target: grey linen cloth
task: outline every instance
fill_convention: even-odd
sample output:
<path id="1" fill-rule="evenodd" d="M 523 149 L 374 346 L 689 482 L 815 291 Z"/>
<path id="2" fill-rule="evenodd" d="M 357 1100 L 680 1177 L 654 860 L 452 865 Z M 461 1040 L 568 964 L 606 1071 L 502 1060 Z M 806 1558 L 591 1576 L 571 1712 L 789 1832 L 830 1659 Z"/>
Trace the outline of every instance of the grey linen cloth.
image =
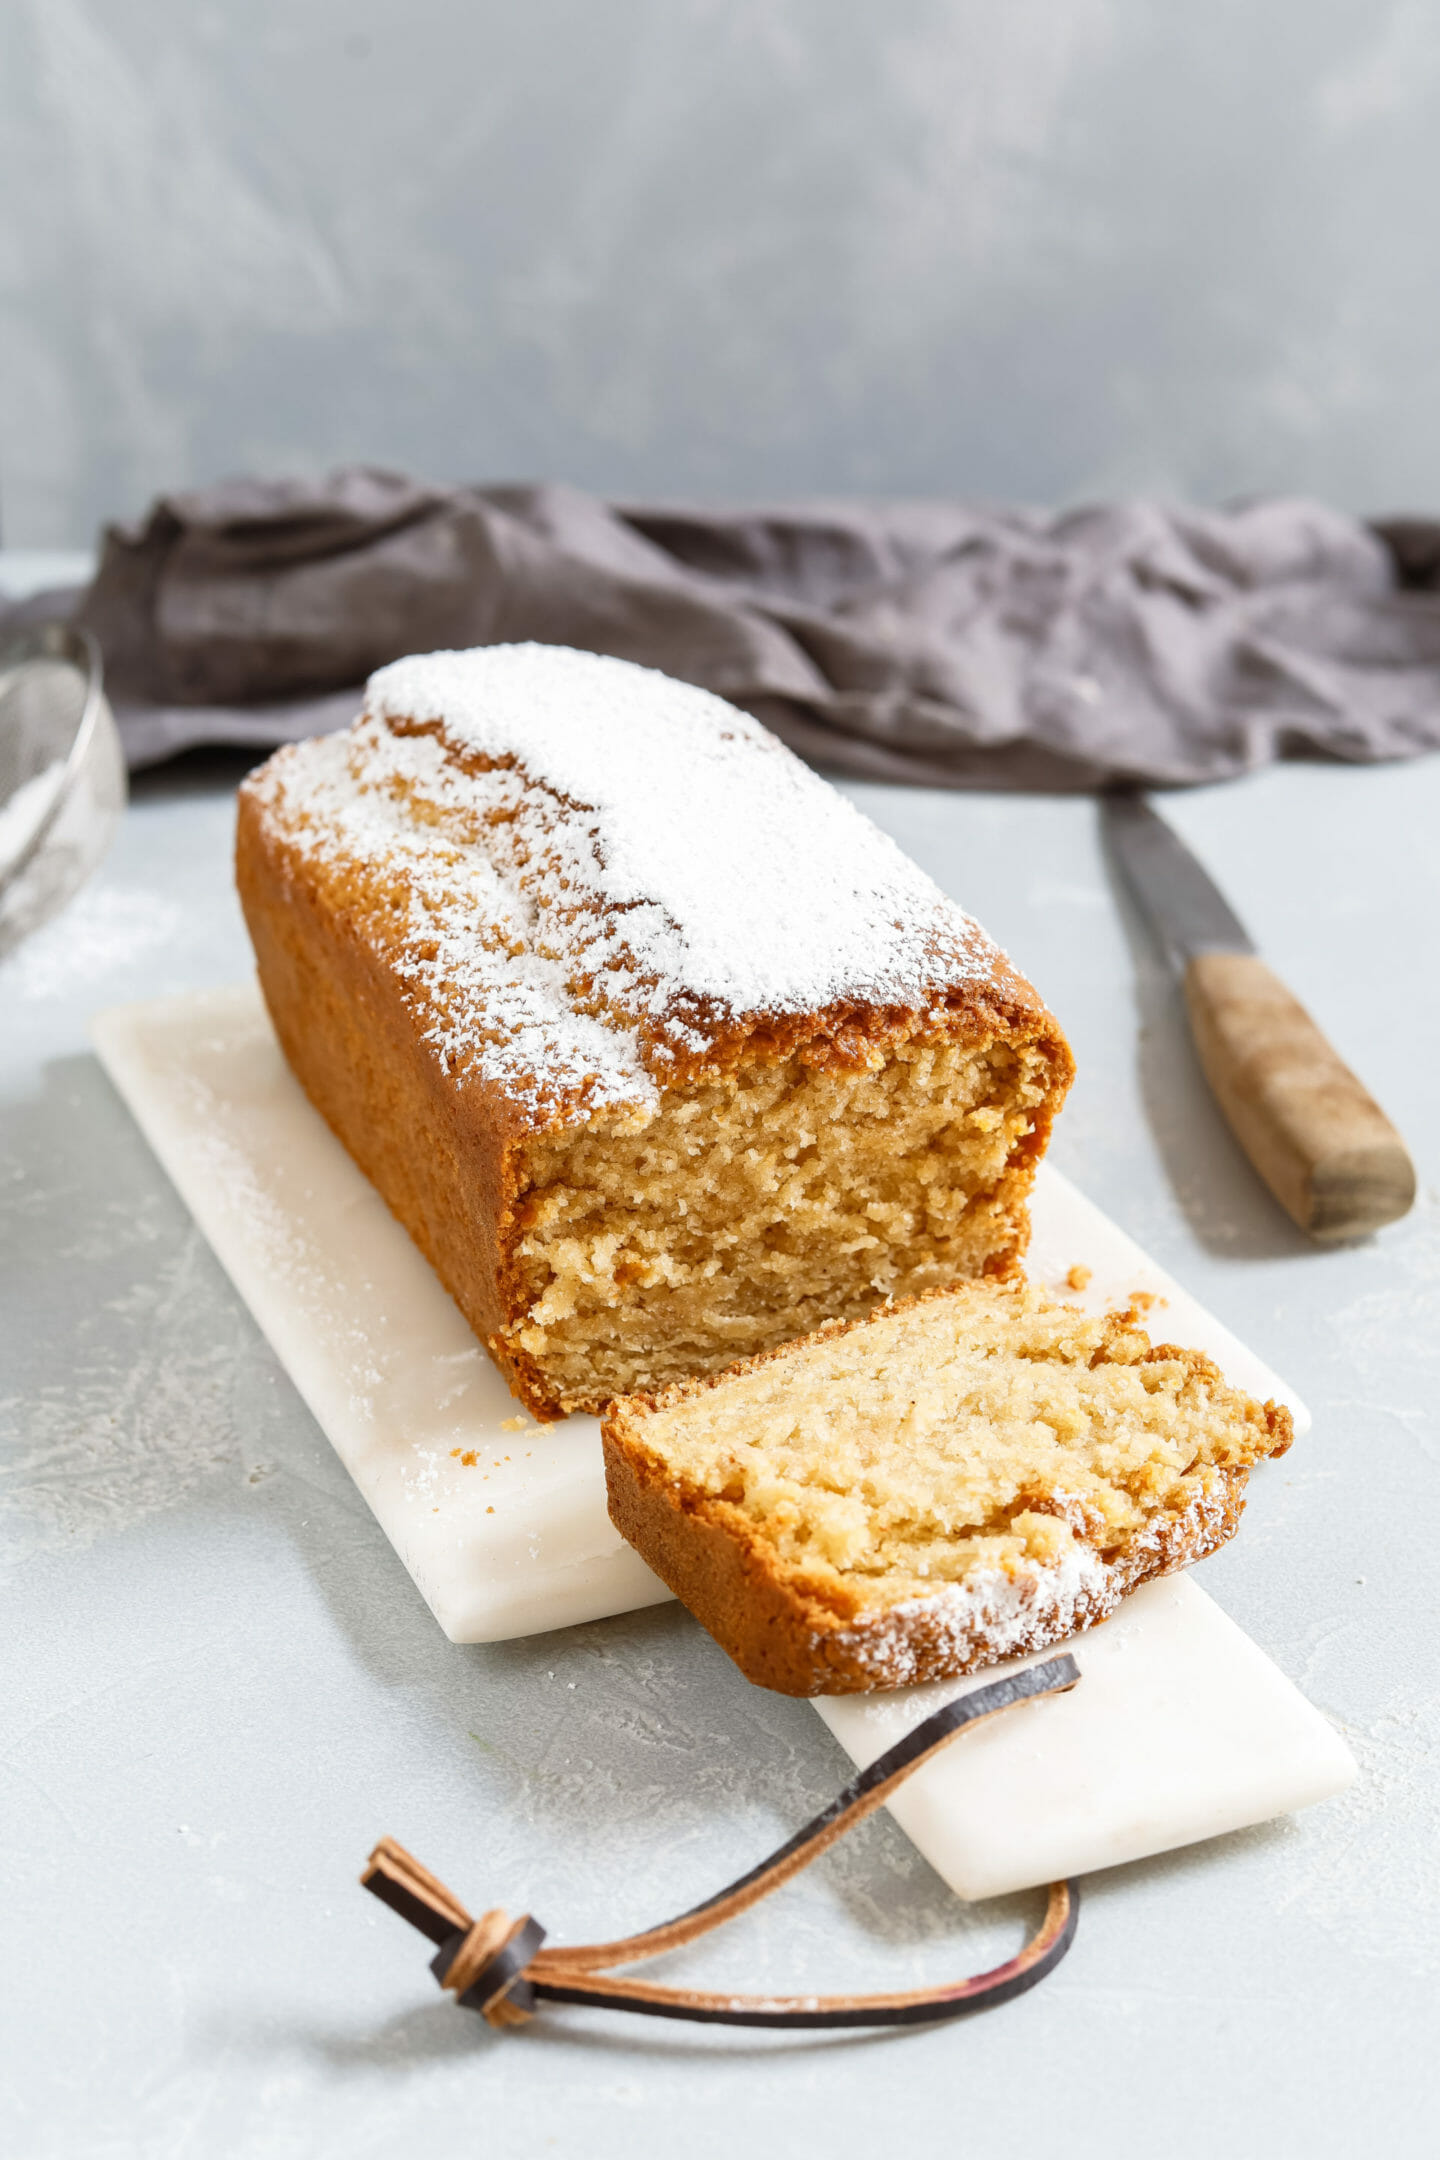
<path id="1" fill-rule="evenodd" d="M 1217 780 L 1295 753 L 1369 762 L 1440 746 L 1440 545 L 1423 521 L 1376 529 L 1308 500 L 1272 500 L 1215 512 L 1136 501 L 1051 515 L 938 501 L 809 504 L 756 511 L 612 504 L 565 486 L 428 486 L 386 471 L 358 467 L 319 481 L 237 481 L 159 500 L 139 527 L 111 530 L 78 618 L 98 635 L 129 758 L 137 768 L 202 742 L 270 746 L 347 723 L 371 669 L 409 651 L 517 640 L 562 643 L 630 658 L 710 688 L 755 713 L 812 763 L 861 777 L 939 785 L 1078 790 L 1123 780 L 1163 785 Z"/>

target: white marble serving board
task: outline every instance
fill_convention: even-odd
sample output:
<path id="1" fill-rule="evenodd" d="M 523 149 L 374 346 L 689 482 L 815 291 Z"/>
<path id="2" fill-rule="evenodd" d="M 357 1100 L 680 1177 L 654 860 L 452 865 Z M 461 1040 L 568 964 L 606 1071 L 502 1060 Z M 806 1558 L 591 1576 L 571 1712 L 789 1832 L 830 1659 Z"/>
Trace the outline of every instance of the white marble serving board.
<path id="1" fill-rule="evenodd" d="M 986 1723 L 909 1780 L 888 1804 L 900 1826 L 960 1897 L 979 1899 L 1133 1860 L 1271 1818 L 1330 1796 L 1353 1781 L 1357 1766 L 1339 1734 L 1188 1573 L 1142 1585 L 1108 1621 L 1067 1644 L 1083 1675 L 1079 1688 Z M 816 1701 L 816 1709 L 856 1763 L 864 1767 L 949 1699 L 1036 1659 L 1010 1660 L 970 1680 Z"/>
<path id="2" fill-rule="evenodd" d="M 524 1414 L 424 1258 L 306 1099 L 284 1061 L 253 983 L 112 1010 L 97 1017 L 92 1034 L 108 1073 L 446 1633 L 455 1642 L 498 1641 L 633 1610 L 670 1594 L 612 1528 L 606 1509 L 597 1420 L 578 1416 L 544 1428 Z M 1348 1781 L 1354 1766 L 1328 1725 L 1191 1581 L 1138 1593 L 1114 1620 L 1074 1645 L 1088 1682 L 1062 1703 L 1030 1706 L 972 1736 L 910 1782 L 892 1808 L 922 1851 L 962 1896 L 986 1895 L 1166 1848 L 1301 1806 Z M 1239 1386 L 1287 1402 L 1302 1434 L 1310 1417 L 1293 1392 L 1057 1172 L 1042 1165 L 1035 1192 L 1029 1269 L 1034 1279 L 1096 1309 L 1144 1290 L 1157 1299 L 1151 1331 L 1208 1352 Z M 849 1752 L 864 1763 L 959 1684 L 816 1705 Z M 1091 1270 L 1083 1293 L 1065 1285 L 1074 1267 Z"/>

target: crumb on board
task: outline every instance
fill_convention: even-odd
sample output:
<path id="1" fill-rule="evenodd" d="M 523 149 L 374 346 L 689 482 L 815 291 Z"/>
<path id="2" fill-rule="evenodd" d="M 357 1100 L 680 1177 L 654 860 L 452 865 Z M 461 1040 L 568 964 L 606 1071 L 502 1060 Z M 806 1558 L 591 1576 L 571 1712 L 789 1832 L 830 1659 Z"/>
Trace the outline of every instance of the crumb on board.
<path id="1" fill-rule="evenodd" d="M 1082 1263 L 1075 1263 L 1069 1270 L 1065 1279 L 1067 1285 L 1072 1291 L 1081 1292 L 1085 1290 L 1093 1279 L 1093 1269 Z"/>
<path id="2" fill-rule="evenodd" d="M 528 1421 L 525 1417 L 517 1416 L 501 1421 L 500 1430 L 508 1432 L 514 1432 L 526 1429 Z"/>
<path id="3" fill-rule="evenodd" d="M 473 1449 L 463 1450 L 456 1448 L 450 1451 L 452 1459 L 458 1459 L 464 1467 L 475 1467 L 477 1463 L 477 1452 Z"/>
<path id="4" fill-rule="evenodd" d="M 1130 1302 L 1132 1314 L 1142 1316 L 1158 1305 L 1168 1302 L 1157 1293 L 1141 1289 L 1130 1292 Z"/>

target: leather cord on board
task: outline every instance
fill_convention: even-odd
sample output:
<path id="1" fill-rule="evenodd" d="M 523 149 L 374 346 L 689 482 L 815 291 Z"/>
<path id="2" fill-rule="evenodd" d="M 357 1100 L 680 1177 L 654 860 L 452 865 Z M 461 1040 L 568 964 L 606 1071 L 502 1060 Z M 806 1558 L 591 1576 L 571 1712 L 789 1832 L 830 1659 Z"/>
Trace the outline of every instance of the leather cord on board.
<path id="1" fill-rule="evenodd" d="M 1051 1884 L 1042 1925 L 1015 1957 L 986 1973 L 932 1988 L 865 1995 L 750 1996 L 667 1987 L 611 1976 L 610 1969 L 675 1950 L 746 1910 L 801 1870 L 887 1800 L 899 1785 L 952 1738 L 1014 1704 L 1070 1690 L 1081 1678 L 1074 1659 L 1066 1654 L 966 1693 L 925 1720 L 850 1782 L 831 1804 L 767 1859 L 714 1896 L 669 1921 L 613 1942 L 544 1949 L 545 1930 L 527 1914 L 515 1921 L 498 1908 L 473 1919 L 451 1892 L 390 1837 L 378 1843 L 361 1878 L 363 1885 L 438 1946 L 431 1968 L 441 1986 L 497 2028 L 526 2022 L 541 2000 L 742 2026 L 813 2028 L 896 2026 L 937 2022 L 1010 1999 L 1035 1985 L 1060 1962 L 1074 1938 L 1079 1896 L 1075 1883 Z"/>

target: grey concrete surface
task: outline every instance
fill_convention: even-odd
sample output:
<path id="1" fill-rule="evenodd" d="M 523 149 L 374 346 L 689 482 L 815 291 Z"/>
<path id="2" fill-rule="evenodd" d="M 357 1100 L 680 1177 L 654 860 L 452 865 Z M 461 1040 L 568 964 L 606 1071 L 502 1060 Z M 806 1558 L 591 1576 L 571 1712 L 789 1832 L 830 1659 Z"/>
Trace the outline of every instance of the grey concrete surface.
<path id="1" fill-rule="evenodd" d="M 1385 770 L 1289 768 L 1172 803 L 1266 949 L 1410 1136 L 1425 1188 L 1412 1218 L 1355 1250 L 1310 1250 L 1255 1184 L 1199 1082 L 1175 997 L 1102 864 L 1092 803 L 854 788 L 857 799 L 1011 947 L 1071 1028 L 1082 1075 L 1054 1143 L 1060 1165 L 1308 1396 L 1315 1433 L 1257 1479 L 1241 1537 L 1202 1571 L 1205 1585 L 1345 1731 L 1363 1766 L 1354 1791 L 1301 1817 L 1089 1880 L 1076 1950 L 1051 1982 L 1016 2004 L 934 2033 L 850 2039 L 728 2035 L 561 2010 L 502 2038 L 437 1998 L 420 1941 L 355 1887 L 375 1836 L 395 1832 L 473 1904 L 529 1908 L 569 1939 L 634 1927 L 691 1902 L 768 1849 L 843 1783 L 847 1765 L 808 1708 L 754 1691 L 677 1607 L 490 1649 L 448 1646 L 87 1051 L 86 1017 L 106 1003 L 234 978 L 247 963 L 227 862 L 236 766 L 217 760 L 142 779 L 112 858 L 89 891 L 0 971 L 0 1550 L 0 1844 L 6 1947 L 0 1963 L 0 2146 L 17 2160 L 528 2154 L 603 2156 L 1060 2152 L 1079 2160 L 1235 2160 L 1434 2151 L 1433 2053 L 1440 1999 L 1440 1659 L 1432 1588 L 1440 1529 L 1440 966 L 1440 760 Z M 1033 1899 L 966 1911 L 882 1820 L 761 1911 L 670 1966 L 751 1986 L 896 1985 L 985 1966 L 1017 1943 Z"/>
<path id="2" fill-rule="evenodd" d="M 294 0 L 9 0 L 0 12 L 0 493 L 8 546 L 83 545 L 101 517 L 136 513 L 155 491 L 230 472 L 381 458 L 439 479 L 549 477 L 619 493 L 924 492 L 1057 501 L 1147 488 L 1203 500 L 1252 491 L 1311 491 L 1360 510 L 1433 505 L 1440 491 L 1434 205 L 1440 170 L 1440 13 L 1420 0 L 1221 0 L 1199 9 L 1112 0 Z"/>

